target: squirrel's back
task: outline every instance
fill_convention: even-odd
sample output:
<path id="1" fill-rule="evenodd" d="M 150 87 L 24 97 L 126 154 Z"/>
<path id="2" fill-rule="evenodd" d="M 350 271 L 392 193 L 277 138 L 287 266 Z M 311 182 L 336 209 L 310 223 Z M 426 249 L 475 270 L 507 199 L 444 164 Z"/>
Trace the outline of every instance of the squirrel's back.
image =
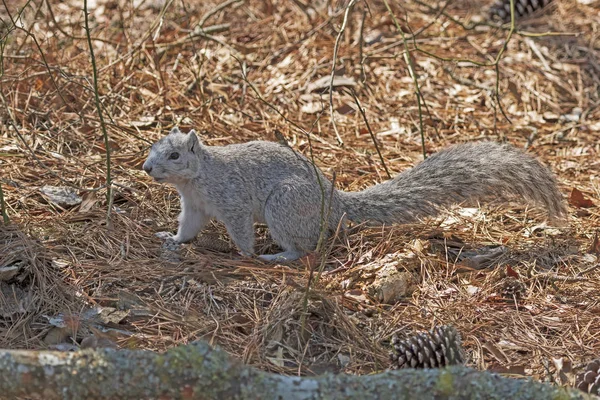
<path id="1" fill-rule="evenodd" d="M 226 179 L 228 175 L 241 176 L 259 186 L 271 186 L 282 181 L 294 181 L 318 184 L 319 180 L 329 189 L 331 185 L 319 169 L 314 166 L 312 162 L 303 155 L 286 145 L 275 142 L 263 141 L 253 141 L 244 143 L 221 146 L 209 146 L 205 148 L 212 156 L 212 173 L 218 173 L 220 179 Z"/>

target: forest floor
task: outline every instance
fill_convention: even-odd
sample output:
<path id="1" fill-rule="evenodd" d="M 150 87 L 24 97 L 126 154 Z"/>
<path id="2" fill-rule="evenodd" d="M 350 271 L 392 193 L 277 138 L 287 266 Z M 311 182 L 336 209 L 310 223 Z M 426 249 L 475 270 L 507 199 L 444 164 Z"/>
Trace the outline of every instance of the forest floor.
<path id="1" fill-rule="evenodd" d="M 50 1 L 6 1 L 0 8 L 2 36 L 0 178 L 10 224 L 0 228 L 0 348 L 71 348 L 99 345 L 159 350 L 202 338 L 257 368 L 288 374 L 317 374 L 326 371 L 366 374 L 388 368 L 391 336 L 403 337 L 447 323 L 460 331 L 470 367 L 568 384 L 570 371 L 600 356 L 600 210 L 600 49 L 596 40 L 600 26 L 600 5 L 569 0 L 557 1 L 547 11 L 517 23 L 515 32 L 491 22 L 480 0 L 391 2 L 391 14 L 383 1 L 333 2 L 271 1 L 215 1 L 87 0 L 100 97 L 111 156 L 114 196 L 108 220 L 106 149 L 93 89 L 94 79 L 81 0 Z M 268 265 L 239 255 L 220 224 L 212 223 L 205 235 L 171 255 L 154 233 L 175 228 L 179 205 L 175 189 L 154 182 L 140 169 L 151 144 L 176 124 L 184 131 L 194 128 L 207 145 L 223 145 L 259 139 L 284 141 L 308 156 L 343 190 L 359 190 L 388 178 L 368 129 L 372 131 L 392 176 L 423 160 L 423 144 L 428 155 L 455 143 L 484 140 L 507 141 L 539 158 L 555 172 L 569 209 L 568 226 L 557 228 L 545 223 L 545 213 L 520 203 L 452 208 L 422 223 L 373 229 L 353 229 L 328 241 L 322 254 L 287 265 Z M 52 201 L 45 185 L 71 189 L 75 205 Z M 263 226 L 258 228 L 257 252 L 277 251 Z M 424 101 L 419 108 L 413 75 Z M 329 94 L 332 70 L 336 76 L 333 93 Z"/>

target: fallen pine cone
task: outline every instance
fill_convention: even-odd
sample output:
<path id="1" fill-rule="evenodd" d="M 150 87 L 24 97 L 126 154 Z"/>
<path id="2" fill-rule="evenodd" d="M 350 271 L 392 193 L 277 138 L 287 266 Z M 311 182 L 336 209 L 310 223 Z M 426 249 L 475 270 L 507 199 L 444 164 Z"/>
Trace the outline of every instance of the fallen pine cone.
<path id="1" fill-rule="evenodd" d="M 577 376 L 575 386 L 579 389 L 587 393 L 598 395 L 600 394 L 599 390 L 600 386 L 600 359 L 596 359 L 588 363 L 585 371 Z"/>
<path id="2" fill-rule="evenodd" d="M 394 335 L 392 342 L 393 349 L 390 353 L 391 363 L 392 361 L 391 369 L 412 368 L 437 368 L 464 363 L 464 351 L 462 348 L 460 335 L 453 326 L 441 326 L 435 328 L 428 332 L 422 332 L 403 340 Z"/>
<path id="3" fill-rule="evenodd" d="M 552 0 L 514 0 L 515 8 L 515 19 L 526 17 L 547 6 Z M 511 17 L 510 14 L 510 0 L 497 0 L 489 9 L 490 19 L 502 22 L 510 22 Z"/>

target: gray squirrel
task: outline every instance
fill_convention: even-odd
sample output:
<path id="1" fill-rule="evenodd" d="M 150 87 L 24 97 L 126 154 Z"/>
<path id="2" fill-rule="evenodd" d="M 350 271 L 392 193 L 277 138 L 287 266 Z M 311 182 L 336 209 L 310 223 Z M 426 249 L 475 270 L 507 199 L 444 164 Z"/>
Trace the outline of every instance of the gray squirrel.
<path id="1" fill-rule="evenodd" d="M 142 168 L 158 182 L 173 183 L 181 197 L 181 210 L 177 235 L 162 232 L 156 235 L 181 243 L 192 241 L 212 217 L 223 222 L 230 236 L 243 255 L 254 256 L 254 222 L 266 223 L 272 236 L 284 251 L 273 255 L 266 254 L 258 256 L 265 261 L 292 261 L 315 249 L 325 221 L 329 230 L 337 228 L 340 221 L 367 222 L 371 224 L 408 223 L 422 217 L 435 215 L 439 207 L 470 200 L 474 201 L 492 198 L 506 200 L 516 196 L 546 207 L 550 217 L 557 220 L 567 213 L 553 174 L 536 159 L 511 146 L 488 142 L 471 143 L 456 145 L 434 154 L 421 163 L 390 180 L 358 192 L 345 192 L 332 188 L 332 184 L 311 161 L 288 146 L 276 142 L 259 141 L 221 146 L 206 146 L 200 142 L 194 130 L 186 134 L 174 127 L 170 132 L 153 145 Z"/>

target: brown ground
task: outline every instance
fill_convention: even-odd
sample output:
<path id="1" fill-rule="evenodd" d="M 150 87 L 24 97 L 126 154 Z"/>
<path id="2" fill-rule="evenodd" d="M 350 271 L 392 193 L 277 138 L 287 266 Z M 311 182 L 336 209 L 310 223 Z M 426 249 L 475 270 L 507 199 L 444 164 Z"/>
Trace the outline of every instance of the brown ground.
<path id="1" fill-rule="evenodd" d="M 99 86 L 111 151 L 115 196 L 108 225 L 105 192 L 106 176 L 105 147 L 93 93 L 93 78 L 80 1 L 47 2 L 32 0 L 4 43 L 1 87 L 0 178 L 12 226 L 0 230 L 0 266 L 17 265 L 20 273 L 1 285 L 0 348 L 43 348 L 78 344 L 93 332 L 107 344 L 158 350 L 202 338 L 259 368 L 291 374 L 311 374 L 328 370 L 364 374 L 388 367 L 389 340 L 393 332 L 403 336 L 441 324 L 453 324 L 462 335 L 470 366 L 555 381 L 560 363 L 577 365 L 600 355 L 600 278 L 598 237 L 600 189 L 599 51 L 597 41 L 600 8 L 564 0 L 540 16 L 520 23 L 499 63 L 499 104 L 495 95 L 496 68 L 441 60 L 414 47 L 441 57 L 468 59 L 491 65 L 505 42 L 509 29 L 472 24 L 474 20 L 486 21 L 481 1 L 456 0 L 440 11 L 443 3 L 408 1 L 392 9 L 406 35 L 425 105 L 422 110 L 426 151 L 432 153 L 450 144 L 481 139 L 506 140 L 538 156 L 556 172 L 566 199 L 576 187 L 592 205 L 580 199 L 571 200 L 568 228 L 557 230 L 543 225 L 543 215 L 518 204 L 449 211 L 436 219 L 411 226 L 353 231 L 328 243 L 323 264 L 312 259 L 286 266 L 270 266 L 237 256 L 220 224 L 212 225 L 213 241 L 186 245 L 178 255 L 167 254 L 154 232 L 175 229 L 179 202 L 173 189 L 154 183 L 139 169 L 150 144 L 177 123 L 184 130 L 194 127 L 209 145 L 285 137 L 293 147 L 309 155 L 309 130 L 316 163 L 345 190 L 356 190 L 387 179 L 369 132 L 349 90 L 339 87 L 332 93 L 335 124 L 344 145 L 339 147 L 331 121 L 329 94 L 319 95 L 313 84 L 323 77 L 328 88 L 335 44 L 344 16 L 346 2 L 307 7 L 300 1 L 245 0 L 212 14 L 216 1 L 162 1 L 88 0 Z M 350 78 L 391 173 L 397 173 L 422 159 L 419 110 L 400 35 L 382 1 L 358 2 L 351 10 L 345 32 L 339 40 L 336 74 Z M 40 194 L 41 185 L 75 186 L 84 203 L 65 209 L 50 203 Z M 376 290 L 382 272 L 413 280 L 407 293 L 391 300 Z M 24 0 L 1 5 L 5 35 Z M 324 272 L 306 296 L 309 269 L 317 264 Z M 258 245 L 268 252 L 276 249 L 261 227 Z M 190 33 L 207 16 L 204 33 Z M 98 317 L 90 307 L 115 307 L 105 309 Z"/>

